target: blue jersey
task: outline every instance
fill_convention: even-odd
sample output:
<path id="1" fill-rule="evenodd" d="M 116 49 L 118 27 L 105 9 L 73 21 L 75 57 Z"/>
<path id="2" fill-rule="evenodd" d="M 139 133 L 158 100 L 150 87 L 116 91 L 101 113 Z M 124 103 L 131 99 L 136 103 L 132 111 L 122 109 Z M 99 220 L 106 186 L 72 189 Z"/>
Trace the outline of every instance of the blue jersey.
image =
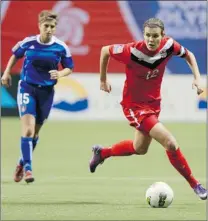
<path id="1" fill-rule="evenodd" d="M 56 84 L 57 80 L 50 79 L 50 75 L 49 70 L 58 70 L 59 62 L 63 68 L 68 68 L 72 69 L 74 66 L 70 51 L 68 47 L 64 42 L 53 36 L 50 42 L 45 44 L 40 41 L 40 35 L 35 36 L 27 37 L 22 41 L 17 43 L 12 49 L 12 51 L 16 58 L 20 58 L 25 57 L 21 73 L 21 80 L 31 84 L 35 84 L 45 86 L 51 86 Z"/>

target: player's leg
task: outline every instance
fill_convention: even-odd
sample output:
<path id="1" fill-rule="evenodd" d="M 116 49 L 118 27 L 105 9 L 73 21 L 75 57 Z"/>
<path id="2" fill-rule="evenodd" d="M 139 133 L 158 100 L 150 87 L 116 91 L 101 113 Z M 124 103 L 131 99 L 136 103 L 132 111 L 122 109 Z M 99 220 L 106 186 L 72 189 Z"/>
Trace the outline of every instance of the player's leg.
<path id="1" fill-rule="evenodd" d="M 143 155 L 147 153 L 149 145 L 150 145 L 152 138 L 141 131 L 139 130 L 135 130 L 135 133 L 134 140 L 125 140 L 108 147 L 102 149 L 101 154 L 102 159 L 105 159 L 114 156 L 127 156 L 135 154 L 139 155 Z"/>
<path id="2" fill-rule="evenodd" d="M 42 127 L 42 126 L 43 125 L 39 124 L 36 123 L 35 127 L 35 131 L 33 139 L 33 151 L 34 151 L 39 140 L 39 133 Z"/>
<path id="3" fill-rule="evenodd" d="M 96 167 L 100 164 L 106 159 L 112 156 L 127 156 L 135 154 L 140 155 L 145 155 L 147 151 L 152 139 L 144 129 L 141 124 L 144 118 L 149 115 L 144 114 L 146 110 L 142 107 L 138 107 L 129 109 L 129 108 L 122 106 L 125 117 L 128 119 L 130 126 L 134 126 L 136 130 L 134 140 L 125 140 L 115 144 L 109 147 L 104 148 L 100 146 L 97 145 L 93 147 L 93 154 L 92 159 L 91 159 L 89 164 L 90 170 L 91 172 L 95 172 Z M 142 118 L 141 115 L 142 111 L 143 113 Z"/>
<path id="4" fill-rule="evenodd" d="M 22 148 L 22 159 L 20 159 L 19 164 L 16 169 L 15 176 L 15 181 L 18 182 L 22 180 L 23 175 L 23 171 L 21 163 L 23 162 L 23 163 L 25 170 L 25 178 L 24 178 L 27 183 L 32 182 L 34 181 L 34 177 L 32 175 L 32 152 L 35 148 L 37 144 L 39 137 L 39 132 L 45 120 L 47 119 L 51 109 L 53 101 L 54 91 L 52 90 L 47 91 L 35 89 L 35 92 L 36 98 L 35 100 L 31 93 L 28 98 L 29 102 L 28 107 L 26 112 L 32 114 L 26 114 L 21 112 L 21 105 L 19 105 L 20 114 L 22 123 L 22 131 L 23 135 L 21 144 Z M 26 145 L 26 144 L 30 144 L 28 149 Z M 21 88 L 20 93 L 21 91 L 26 92 Z M 34 87 L 33 90 L 34 92 Z"/>
<path id="5" fill-rule="evenodd" d="M 34 151 L 39 140 L 39 133 L 43 125 L 44 119 L 47 118 L 48 114 L 42 114 L 41 108 L 37 108 L 37 115 L 35 121 L 35 127 L 32 139 L 32 151 Z M 23 157 L 22 155 L 19 159 L 18 165 L 17 165 L 15 173 L 15 180 L 16 182 L 20 182 L 22 179 L 24 174 L 23 173 L 23 166 L 24 164 Z M 29 175 L 30 176 L 33 174 Z"/>
<path id="6" fill-rule="evenodd" d="M 152 140 L 152 139 L 148 134 L 141 130 L 135 130 L 135 134 L 133 144 L 133 146 L 135 150 L 138 155 L 145 155 L 147 153 Z"/>
<path id="7" fill-rule="evenodd" d="M 33 145 L 33 152 L 38 142 L 39 138 L 39 132 L 42 126 L 43 125 L 35 124 L 35 129 L 34 136 L 32 141 Z M 20 165 L 23 165 L 23 161 L 22 157 L 20 157 L 19 162 Z"/>
<path id="8" fill-rule="evenodd" d="M 146 134 L 139 130 L 135 130 L 135 135 L 134 140 L 125 140 L 117 143 L 109 147 L 102 147 L 98 145 L 94 146 L 93 149 L 93 156 L 89 164 L 91 172 L 95 172 L 96 167 L 100 164 L 106 159 L 110 157 L 121 156 L 128 156 L 136 154 L 137 155 L 143 155 L 147 153 L 149 145 L 150 145 L 152 138 Z"/>
<path id="9" fill-rule="evenodd" d="M 49 116 L 53 103 L 54 95 L 54 91 L 53 87 L 49 87 L 49 88 L 38 89 L 37 94 L 37 110 L 36 125 L 35 136 L 36 138 L 40 136 L 39 135 L 40 130 L 45 122 Z"/>
<path id="10" fill-rule="evenodd" d="M 35 180 L 32 176 L 32 152 L 33 146 L 32 142 L 34 134 L 35 128 L 36 105 L 36 101 L 34 97 L 33 91 L 31 86 L 28 85 L 24 82 L 20 82 L 18 89 L 18 106 L 21 123 L 21 146 L 22 160 L 20 160 L 16 168 L 14 179 L 17 182 L 21 181 L 23 177 L 23 172 L 25 172 L 25 181 L 28 182 L 32 182 Z"/>
<path id="11" fill-rule="evenodd" d="M 163 124 L 158 122 L 150 131 L 150 136 L 160 143 L 166 150 L 166 152 L 170 162 L 177 171 L 187 180 L 190 185 L 201 199 L 206 199 L 207 197 L 207 192 L 199 183 L 194 177 L 186 159 L 182 153 L 178 145 L 176 140 L 173 135 L 169 132 Z"/>
<path id="12" fill-rule="evenodd" d="M 33 145 L 33 151 L 34 151 L 39 140 L 39 133 L 42 127 L 45 117 L 46 119 L 46 114 L 48 117 L 48 111 L 49 113 L 50 109 L 48 110 L 47 108 L 47 113 L 45 113 L 45 109 L 46 109 L 44 105 L 43 106 L 42 110 L 40 106 L 41 105 L 43 104 L 38 101 L 40 100 L 37 100 L 36 103 L 36 116 L 35 129 L 33 139 L 32 141 Z M 23 165 L 23 160 L 21 156 L 19 160 L 19 165 Z M 47 102 L 47 97 L 43 96 L 46 100 Z M 50 102 L 51 102 L 50 98 L 49 101 Z"/>
<path id="13" fill-rule="evenodd" d="M 34 180 L 34 178 L 32 174 L 32 160 L 33 142 L 33 138 L 35 130 L 35 116 L 30 114 L 25 114 L 25 115 L 21 117 L 22 132 L 21 143 L 22 158 L 23 160 L 24 170 L 25 174 L 24 179 L 27 183 L 33 182 Z"/>
<path id="14" fill-rule="evenodd" d="M 54 93 L 54 92 L 53 88 L 43 89 L 39 88 L 41 89 L 37 89 L 37 105 L 36 109 L 37 113 L 36 119 L 35 130 L 33 140 L 33 150 L 35 149 L 37 144 L 39 141 L 39 135 L 40 131 L 42 128 L 45 121 L 48 117 L 53 103 Z"/>

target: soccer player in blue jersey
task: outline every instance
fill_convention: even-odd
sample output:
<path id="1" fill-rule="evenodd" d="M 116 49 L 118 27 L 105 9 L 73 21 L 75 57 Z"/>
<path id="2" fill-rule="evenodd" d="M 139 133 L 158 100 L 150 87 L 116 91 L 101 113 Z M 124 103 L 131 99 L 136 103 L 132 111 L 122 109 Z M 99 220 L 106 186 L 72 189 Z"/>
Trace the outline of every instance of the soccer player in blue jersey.
<path id="1" fill-rule="evenodd" d="M 32 152 L 35 148 L 39 137 L 39 132 L 43 124 L 48 117 L 52 106 L 54 94 L 54 86 L 59 78 L 71 74 L 74 66 L 70 51 L 66 44 L 53 35 L 56 29 L 58 19 L 56 14 L 50 11 L 45 10 L 40 12 L 39 17 L 39 26 L 40 34 L 26 38 L 15 45 L 12 50 L 13 54 L 9 60 L 5 71 L 1 79 L 2 85 L 7 87 L 11 86 L 11 70 L 18 60 L 24 57 L 24 61 L 21 73 L 21 79 L 18 88 L 18 97 L 17 95 L 19 113 L 21 121 L 21 151 L 22 155 L 19 160 L 15 170 L 14 179 L 15 182 L 20 182 L 23 178 L 28 183 L 33 182 L 34 178 L 32 172 Z M 59 62 L 63 68 L 62 70 L 58 70 Z"/>

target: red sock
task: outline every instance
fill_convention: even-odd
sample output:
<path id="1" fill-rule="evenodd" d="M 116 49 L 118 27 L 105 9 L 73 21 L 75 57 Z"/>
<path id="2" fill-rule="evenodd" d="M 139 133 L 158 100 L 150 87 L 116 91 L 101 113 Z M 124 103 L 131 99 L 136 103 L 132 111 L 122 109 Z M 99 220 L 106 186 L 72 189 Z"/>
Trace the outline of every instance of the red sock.
<path id="1" fill-rule="evenodd" d="M 101 156 L 104 160 L 105 159 L 112 156 L 127 156 L 135 154 L 137 154 L 133 146 L 133 141 L 131 140 L 125 140 L 113 145 L 113 146 L 107 148 L 103 148 L 101 152 Z"/>
<path id="2" fill-rule="evenodd" d="M 171 163 L 174 167 L 188 182 L 193 189 L 198 183 L 198 182 L 193 176 L 190 168 L 185 158 L 181 152 L 179 148 L 175 151 L 166 151 L 166 152 Z"/>

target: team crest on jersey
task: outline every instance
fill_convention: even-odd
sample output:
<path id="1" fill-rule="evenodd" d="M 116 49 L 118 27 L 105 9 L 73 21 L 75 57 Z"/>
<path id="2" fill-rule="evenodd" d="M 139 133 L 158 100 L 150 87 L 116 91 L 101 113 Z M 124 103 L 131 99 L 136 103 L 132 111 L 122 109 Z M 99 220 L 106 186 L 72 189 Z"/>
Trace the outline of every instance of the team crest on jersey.
<path id="1" fill-rule="evenodd" d="M 166 50 L 162 50 L 160 53 L 162 59 L 163 58 L 167 57 L 167 53 Z"/>
<path id="2" fill-rule="evenodd" d="M 120 44 L 118 45 L 114 45 L 113 50 L 113 54 L 118 54 L 123 52 L 124 46 L 125 45 Z"/>
<path id="3" fill-rule="evenodd" d="M 21 105 L 21 109 L 20 107 L 21 111 L 21 112 L 25 112 L 26 110 L 26 105 Z"/>

